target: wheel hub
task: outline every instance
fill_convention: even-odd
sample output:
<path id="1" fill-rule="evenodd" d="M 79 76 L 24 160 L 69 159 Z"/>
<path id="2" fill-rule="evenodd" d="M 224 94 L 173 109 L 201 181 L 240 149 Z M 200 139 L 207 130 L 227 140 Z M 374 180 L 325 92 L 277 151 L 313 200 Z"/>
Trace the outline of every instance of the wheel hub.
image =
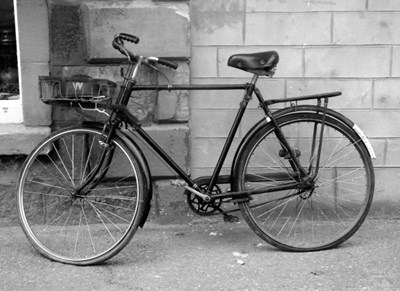
<path id="1" fill-rule="evenodd" d="M 303 199 L 309 199 L 312 195 L 313 194 L 316 187 L 317 187 L 315 182 L 316 182 L 314 178 L 310 177 L 307 177 L 303 182 L 303 183 L 301 186 L 300 197 Z"/>

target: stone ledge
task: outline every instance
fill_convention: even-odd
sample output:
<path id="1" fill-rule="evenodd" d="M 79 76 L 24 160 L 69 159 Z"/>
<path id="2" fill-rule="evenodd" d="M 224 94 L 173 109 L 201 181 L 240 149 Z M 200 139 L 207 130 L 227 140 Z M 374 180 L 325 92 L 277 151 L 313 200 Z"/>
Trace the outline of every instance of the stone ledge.
<path id="1" fill-rule="evenodd" d="M 1 141 L 0 146 L 0 155 L 20 155 L 29 154 L 39 142 L 50 134 L 50 127 L 34 126 L 26 126 L 23 124 L 0 124 L 0 137 Z"/>

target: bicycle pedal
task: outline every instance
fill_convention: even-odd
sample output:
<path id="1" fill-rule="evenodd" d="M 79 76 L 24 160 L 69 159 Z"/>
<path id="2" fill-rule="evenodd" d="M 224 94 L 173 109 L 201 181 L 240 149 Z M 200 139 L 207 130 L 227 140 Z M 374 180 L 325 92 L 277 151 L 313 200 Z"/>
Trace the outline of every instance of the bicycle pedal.
<path id="1" fill-rule="evenodd" d="M 224 215 L 224 222 L 228 222 L 232 223 L 239 222 L 239 218 L 237 216 L 229 215 Z"/>

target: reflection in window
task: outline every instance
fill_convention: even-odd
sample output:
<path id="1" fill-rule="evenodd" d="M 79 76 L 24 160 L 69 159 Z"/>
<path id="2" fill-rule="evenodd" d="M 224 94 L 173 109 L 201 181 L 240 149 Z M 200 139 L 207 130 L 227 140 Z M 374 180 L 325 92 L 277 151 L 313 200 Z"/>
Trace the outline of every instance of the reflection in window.
<path id="1" fill-rule="evenodd" d="M 14 11 L 13 0 L 1 0 L 0 3 L 0 100 L 10 100 L 19 98 L 18 69 L 15 26 L 14 17 Z"/>

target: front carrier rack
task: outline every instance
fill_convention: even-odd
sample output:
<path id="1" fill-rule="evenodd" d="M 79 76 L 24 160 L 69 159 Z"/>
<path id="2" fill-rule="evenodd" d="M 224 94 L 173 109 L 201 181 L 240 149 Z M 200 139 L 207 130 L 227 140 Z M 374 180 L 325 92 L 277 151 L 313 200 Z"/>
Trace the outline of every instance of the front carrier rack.
<path id="1" fill-rule="evenodd" d="M 40 76 L 39 78 L 40 100 L 47 104 L 59 106 L 89 108 L 96 108 L 101 104 L 105 105 L 111 102 L 116 88 L 117 84 L 111 81 L 104 79 L 97 79 L 86 76 L 58 77 Z"/>

